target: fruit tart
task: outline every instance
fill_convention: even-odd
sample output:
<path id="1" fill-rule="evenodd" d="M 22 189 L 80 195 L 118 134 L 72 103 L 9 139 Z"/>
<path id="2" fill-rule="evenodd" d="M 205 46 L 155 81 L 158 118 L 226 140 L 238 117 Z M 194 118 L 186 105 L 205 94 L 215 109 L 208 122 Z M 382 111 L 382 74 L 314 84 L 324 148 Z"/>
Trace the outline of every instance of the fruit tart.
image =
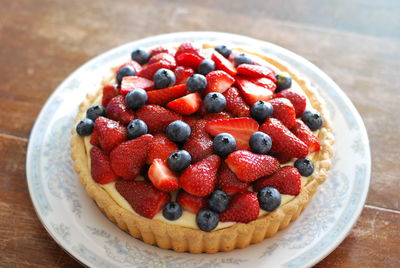
<path id="1" fill-rule="evenodd" d="M 294 69 L 276 58 L 253 50 L 217 44 L 185 42 L 181 44 L 135 49 L 125 63 L 113 68 L 99 82 L 99 89 L 95 94 L 91 94 L 81 103 L 72 132 L 72 156 L 75 169 L 87 192 L 109 219 L 134 237 L 161 248 L 194 253 L 228 251 L 260 242 L 286 227 L 299 216 L 309 202 L 319 185 L 324 182 L 331 165 L 334 137 L 324 101 L 310 83 Z"/>

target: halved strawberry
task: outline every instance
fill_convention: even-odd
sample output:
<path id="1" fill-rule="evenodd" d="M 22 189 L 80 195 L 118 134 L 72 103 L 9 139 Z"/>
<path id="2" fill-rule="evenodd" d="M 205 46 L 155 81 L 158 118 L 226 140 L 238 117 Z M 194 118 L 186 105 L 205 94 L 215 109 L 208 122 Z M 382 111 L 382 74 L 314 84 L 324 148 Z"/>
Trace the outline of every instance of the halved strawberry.
<path id="1" fill-rule="evenodd" d="M 167 53 L 158 53 L 150 58 L 147 64 L 152 64 L 162 60 L 166 61 L 172 64 L 172 65 L 176 65 L 175 57 Z"/>
<path id="2" fill-rule="evenodd" d="M 226 99 L 226 110 L 236 116 L 241 117 L 250 117 L 250 108 L 240 94 L 238 90 L 234 87 L 231 87 L 223 93 Z"/>
<path id="3" fill-rule="evenodd" d="M 216 51 L 213 52 L 211 59 L 215 62 L 217 70 L 221 70 L 226 72 L 227 73 L 232 76 L 235 76 L 237 72 L 236 69 L 232 63 L 227 59 L 219 53 Z"/>
<path id="4" fill-rule="evenodd" d="M 226 193 L 230 195 L 241 192 L 246 192 L 250 184 L 240 181 L 224 162 L 222 162 L 217 175 L 217 184 L 216 188 L 222 190 Z"/>
<path id="5" fill-rule="evenodd" d="M 250 64 L 242 64 L 237 67 L 237 74 L 240 75 L 247 77 L 254 77 L 256 78 L 265 77 L 271 80 L 272 80 L 275 84 L 277 80 L 275 77 L 275 72 L 271 69 L 267 67 L 258 65 Z"/>
<path id="6" fill-rule="evenodd" d="M 205 126 L 207 121 L 203 119 L 199 119 L 196 123 L 194 127 L 192 127 L 190 136 L 184 145 L 183 149 L 189 152 L 192 158 L 192 163 L 195 163 L 205 158 L 213 153 L 213 142 L 212 140 L 205 130 Z"/>
<path id="7" fill-rule="evenodd" d="M 281 121 L 287 128 L 291 129 L 296 123 L 296 115 L 294 107 L 290 101 L 288 99 L 284 98 L 277 98 L 269 101 L 273 108 L 273 112 L 272 117 L 273 117 Z"/>
<path id="8" fill-rule="evenodd" d="M 198 55 L 190 53 L 185 53 L 187 52 L 183 53 L 182 53 L 176 56 L 175 57 L 177 65 L 179 65 L 194 68 L 192 69 L 197 69 L 200 64 L 203 60 L 204 58 Z"/>
<path id="9" fill-rule="evenodd" d="M 166 109 L 158 105 L 154 105 L 150 104 L 151 105 L 146 105 L 140 108 L 136 113 L 137 118 L 143 120 L 147 125 L 148 129 L 150 133 L 155 133 L 160 132 L 165 130 L 165 129 L 171 122 L 182 119 L 181 115 L 174 112 Z"/>
<path id="10" fill-rule="evenodd" d="M 209 113 L 204 115 L 203 119 L 207 121 L 210 121 L 222 119 L 229 119 L 235 117 L 230 114 L 226 112 L 220 112 L 218 113 Z"/>
<path id="11" fill-rule="evenodd" d="M 165 204 L 170 201 L 170 195 L 167 193 L 158 190 L 149 183 L 144 181 L 127 181 L 121 180 L 116 182 L 115 186 L 117 190 L 128 202 L 131 206 L 134 211 L 140 215 L 147 218 L 151 219 L 160 211 L 161 211 Z"/>
<path id="12" fill-rule="evenodd" d="M 218 71 L 213 71 L 209 73 L 206 75 L 207 83 L 206 93 L 215 92 L 224 93 L 235 81 L 235 79 L 231 76 L 225 72 L 220 70 L 216 70 Z"/>
<path id="13" fill-rule="evenodd" d="M 206 207 L 207 205 L 207 198 L 205 197 L 201 197 L 193 195 L 190 194 L 182 190 L 177 194 L 176 201 L 180 204 L 183 209 L 195 214 L 202 208 Z"/>
<path id="14" fill-rule="evenodd" d="M 212 155 L 192 165 L 191 165 L 181 174 L 180 178 L 180 182 L 183 189 L 187 192 L 194 195 L 199 196 L 206 196 L 210 194 L 214 190 L 216 182 L 216 175 L 221 161 L 218 155 Z"/>
<path id="15" fill-rule="evenodd" d="M 102 96 L 102 104 L 105 108 L 106 107 L 109 101 L 113 98 L 118 95 L 118 88 L 114 85 L 107 85 L 103 87 Z"/>
<path id="16" fill-rule="evenodd" d="M 255 154 L 251 152 L 244 150 L 240 150 L 229 154 L 225 161 L 225 162 L 233 173 L 235 174 L 240 181 L 245 182 L 251 182 L 261 177 L 269 175 L 276 171 L 279 167 L 279 161 L 273 157 L 266 155 Z"/>
<path id="17" fill-rule="evenodd" d="M 180 84 L 182 85 L 177 85 L 170 87 L 162 89 L 155 90 L 149 91 L 147 93 L 148 98 L 147 103 L 152 104 L 154 104 L 163 105 L 167 103 L 183 96 L 187 94 L 186 85 L 184 84 Z"/>
<path id="18" fill-rule="evenodd" d="M 115 147 L 126 140 L 127 138 L 126 128 L 121 124 L 113 120 L 99 116 L 95 121 L 94 133 L 96 132 L 98 143 L 103 151 L 109 152 Z"/>
<path id="19" fill-rule="evenodd" d="M 168 137 L 163 133 L 159 133 L 154 135 L 153 141 L 150 143 L 149 147 L 150 147 L 149 151 L 147 155 L 146 162 L 147 164 L 151 164 L 155 158 L 156 159 L 167 160 L 170 155 L 175 151 L 179 149 L 178 148 L 175 143 L 168 139 Z"/>
<path id="20" fill-rule="evenodd" d="M 189 53 L 197 55 L 200 55 L 201 48 L 199 44 L 191 42 L 183 42 L 185 43 L 181 43 L 177 50 L 175 54 L 175 56 L 177 56 L 183 53 Z"/>
<path id="21" fill-rule="evenodd" d="M 145 134 L 135 139 L 127 141 L 122 143 L 112 150 L 110 154 L 111 166 L 115 174 L 125 179 L 135 179 L 140 172 L 145 163 L 145 162 L 150 146 L 149 146 L 153 139 L 153 136 L 149 134 Z"/>
<path id="22" fill-rule="evenodd" d="M 261 178 L 254 182 L 253 187 L 253 191 L 259 191 L 266 187 L 272 187 L 277 189 L 281 194 L 296 195 L 300 194 L 301 190 L 301 175 L 295 167 L 291 166 L 284 166 L 278 170 L 272 175 Z"/>
<path id="23" fill-rule="evenodd" d="M 130 60 L 132 61 L 129 61 L 123 64 L 116 69 L 115 73 L 119 73 L 117 72 L 124 67 L 129 66 L 133 68 L 134 70 L 135 68 L 136 73 L 141 71 L 142 70 L 142 66 L 138 63 L 136 61 Z"/>
<path id="24" fill-rule="evenodd" d="M 177 66 L 174 71 L 176 78 L 176 85 L 183 84 L 185 84 L 188 78 L 194 74 L 194 70 L 192 68 L 183 66 Z"/>
<path id="25" fill-rule="evenodd" d="M 306 108 L 306 97 L 302 94 L 294 90 L 290 89 L 286 89 L 278 93 L 273 97 L 276 98 L 285 98 L 289 100 L 293 105 L 295 109 L 296 117 L 300 117 L 304 112 Z"/>
<path id="26" fill-rule="evenodd" d="M 271 79 L 262 77 L 264 78 L 248 78 L 247 80 L 257 85 L 266 89 L 267 89 L 273 93 L 274 93 L 276 89 L 276 85 Z"/>
<path id="27" fill-rule="evenodd" d="M 259 214 L 259 209 L 260 209 L 258 200 L 257 196 L 253 192 L 247 191 L 248 192 L 240 193 L 236 194 L 230 202 L 227 209 L 219 215 L 221 222 L 236 222 L 247 223 L 257 219 Z"/>
<path id="28" fill-rule="evenodd" d="M 206 130 L 211 136 L 215 136 L 221 133 L 228 133 L 234 136 L 236 140 L 238 150 L 249 149 L 249 140 L 251 135 L 258 130 L 259 125 L 254 119 L 250 118 L 233 118 L 229 119 L 225 119 L 215 120 L 207 122 L 206 126 Z"/>
<path id="29" fill-rule="evenodd" d="M 148 79 L 152 80 L 154 75 L 156 71 L 162 68 L 173 70 L 176 66 L 177 65 L 170 62 L 164 60 L 160 60 L 160 61 L 148 65 L 141 70 L 141 71 L 137 73 L 137 76 L 143 77 Z"/>
<path id="30" fill-rule="evenodd" d="M 198 93 L 192 93 L 185 96 L 172 101 L 167 104 L 167 107 L 182 115 L 190 115 L 194 113 L 200 108 L 201 102 L 200 94 Z"/>
<path id="31" fill-rule="evenodd" d="M 131 121 L 136 118 L 133 112 L 133 111 L 128 108 L 125 103 L 125 99 L 123 95 L 119 95 L 110 100 L 106 108 L 106 113 L 108 118 L 115 120 L 127 125 Z"/>
<path id="32" fill-rule="evenodd" d="M 169 54 L 173 56 L 175 55 L 175 50 L 168 46 L 164 46 L 160 45 L 161 46 L 158 46 L 150 50 L 150 55 L 153 56 L 160 53 L 165 53 Z"/>
<path id="33" fill-rule="evenodd" d="M 316 152 L 320 150 L 320 146 L 319 139 L 302 120 L 297 119 L 296 122 L 295 126 L 291 129 L 292 133 L 307 145 L 310 153 Z"/>
<path id="34" fill-rule="evenodd" d="M 110 160 L 108 155 L 106 155 L 102 150 L 95 146 L 93 147 L 92 147 L 90 151 L 91 167 L 91 173 L 92 177 L 96 182 L 101 184 L 105 184 L 109 183 L 118 179 L 118 178 L 115 174 L 111 168 Z"/>
<path id="35" fill-rule="evenodd" d="M 175 190 L 179 189 L 179 183 L 177 175 L 172 172 L 168 167 L 165 160 L 158 159 L 154 159 L 148 171 L 148 176 L 153 185 L 158 189 L 162 191 L 169 192 L 175 191 Z"/>
<path id="36" fill-rule="evenodd" d="M 272 97 L 272 92 L 269 90 L 252 82 L 247 79 L 239 78 L 237 78 L 236 81 L 237 84 L 248 105 L 251 106 L 256 102 L 260 100 L 267 101 Z"/>
<path id="37" fill-rule="evenodd" d="M 136 76 L 126 76 L 128 77 L 124 77 L 121 83 L 121 94 L 125 95 L 131 91 L 135 89 L 143 89 L 147 91 L 150 90 L 154 89 L 154 85 L 153 81 L 142 77 Z"/>
<path id="38" fill-rule="evenodd" d="M 182 121 L 183 121 L 189 125 L 192 130 L 193 133 L 193 130 L 196 124 L 199 120 L 200 119 L 196 116 L 184 116 L 183 118 L 182 116 Z"/>

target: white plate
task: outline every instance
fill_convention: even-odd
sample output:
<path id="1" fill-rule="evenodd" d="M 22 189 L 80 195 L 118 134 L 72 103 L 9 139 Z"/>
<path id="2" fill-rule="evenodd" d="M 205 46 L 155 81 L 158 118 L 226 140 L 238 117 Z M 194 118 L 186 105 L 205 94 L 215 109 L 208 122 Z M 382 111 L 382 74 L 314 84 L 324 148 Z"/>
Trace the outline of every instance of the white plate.
<path id="1" fill-rule="evenodd" d="M 37 119 L 31 134 L 27 156 L 27 175 L 30 194 L 37 213 L 44 226 L 56 242 L 80 262 L 91 267 L 239 267 L 243 265 L 247 267 L 304 267 L 313 265 L 329 254 L 346 236 L 356 221 L 364 205 L 370 181 L 370 152 L 367 134 L 361 118 L 351 102 L 337 85 L 324 73 L 305 59 L 287 50 L 267 42 L 233 34 L 210 32 L 184 32 L 156 36 L 129 43 L 111 50 L 91 60 L 72 73 L 56 90 L 48 100 Z M 295 67 L 312 82 L 326 100 L 332 117 L 336 139 L 335 144 L 336 153 L 333 166 L 326 183 L 321 186 L 310 204 L 298 219 L 285 230 L 280 232 L 274 237 L 261 243 L 227 253 L 207 254 L 198 254 L 178 253 L 148 245 L 122 231 L 107 219 L 88 196 L 74 173 L 70 156 L 70 129 L 79 104 L 89 90 L 97 90 L 94 86 L 110 67 L 128 58 L 133 48 L 173 42 L 181 42 L 186 40 L 228 42 L 238 46 L 251 46 L 278 57 Z"/>

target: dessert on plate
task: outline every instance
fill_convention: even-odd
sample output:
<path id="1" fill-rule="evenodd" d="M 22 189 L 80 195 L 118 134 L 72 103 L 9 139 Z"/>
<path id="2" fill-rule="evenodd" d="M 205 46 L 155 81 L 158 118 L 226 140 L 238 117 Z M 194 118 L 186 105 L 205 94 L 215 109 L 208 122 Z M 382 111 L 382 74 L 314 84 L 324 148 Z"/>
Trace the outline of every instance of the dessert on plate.
<path id="1" fill-rule="evenodd" d="M 99 90 L 94 94 L 89 94 L 79 107 L 71 143 L 74 167 L 87 192 L 109 219 L 136 238 L 165 249 L 192 253 L 228 251 L 262 241 L 295 220 L 307 205 L 320 184 L 324 182 L 331 165 L 334 137 L 324 101 L 311 84 L 294 69 L 276 58 L 251 49 L 231 47 L 219 44 L 185 42 L 150 48 L 138 48 L 132 51 L 131 58 L 115 67 L 110 66 L 110 73 L 99 79 Z"/>

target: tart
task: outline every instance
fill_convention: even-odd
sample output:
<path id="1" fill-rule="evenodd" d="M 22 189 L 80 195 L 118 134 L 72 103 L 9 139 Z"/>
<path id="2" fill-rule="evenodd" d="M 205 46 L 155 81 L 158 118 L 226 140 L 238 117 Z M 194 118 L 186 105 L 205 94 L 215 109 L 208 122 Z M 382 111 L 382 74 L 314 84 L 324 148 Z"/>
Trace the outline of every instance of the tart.
<path id="1" fill-rule="evenodd" d="M 89 195 L 110 220 L 134 237 L 164 249 L 172 249 L 179 252 L 212 253 L 246 247 L 272 236 L 295 220 L 307 205 L 320 184 L 326 180 L 332 157 L 334 137 L 324 101 L 311 84 L 294 69 L 276 58 L 247 48 L 230 48 L 224 45 L 186 43 L 132 51 L 131 60 L 111 69 L 99 83 L 98 92 L 87 96 L 80 106 L 72 133 L 71 147 L 75 170 Z"/>

